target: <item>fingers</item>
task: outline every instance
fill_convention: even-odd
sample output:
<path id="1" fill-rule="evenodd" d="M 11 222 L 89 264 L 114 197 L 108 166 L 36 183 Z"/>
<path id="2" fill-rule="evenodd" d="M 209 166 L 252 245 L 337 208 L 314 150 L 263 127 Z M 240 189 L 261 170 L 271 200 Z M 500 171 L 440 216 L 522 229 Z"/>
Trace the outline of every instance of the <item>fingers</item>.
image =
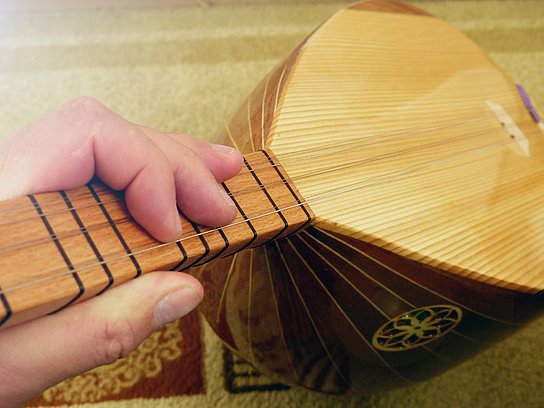
<path id="1" fill-rule="evenodd" d="M 56 383 L 100 365 L 111 363 L 125 356 L 160 326 L 180 318 L 193 310 L 203 297 L 203 290 L 197 280 L 184 273 L 156 272 L 126 283 L 99 296 L 55 314 L 0 332 L 0 379 L 0 400 L 3 406 L 20 406 L 27 400 Z"/>
<path id="2" fill-rule="evenodd" d="M 232 177 L 233 169 L 238 173 L 242 160 L 239 153 L 230 148 L 224 153 L 211 145 L 185 135 L 178 135 L 167 137 L 159 134 L 155 131 L 149 132 L 150 136 L 166 155 L 169 158 L 176 182 L 176 194 L 178 204 L 188 218 L 200 224 L 210 226 L 227 224 L 234 218 L 237 212 L 235 205 L 222 188 L 217 184 L 217 180 L 222 180 Z M 202 207 L 202 202 L 209 203 Z"/>
<path id="3" fill-rule="evenodd" d="M 125 190 L 125 198 L 128 209 L 135 220 L 156 238 L 162 241 L 172 241 L 178 239 L 181 233 L 181 227 L 176 202 L 176 182 L 172 168 L 166 155 L 138 127 L 113 114 L 104 114 L 107 119 L 95 126 L 95 132 L 92 138 L 92 158 L 94 162 L 95 172 L 98 177 L 111 187 L 118 190 Z M 196 171 L 207 172 L 202 164 Z"/>
<path id="4" fill-rule="evenodd" d="M 243 159 L 240 153 L 235 149 L 228 146 L 211 144 L 199 139 L 180 133 L 163 133 L 156 130 L 140 126 L 140 127 L 156 144 L 161 145 L 166 141 L 165 135 L 177 144 L 183 146 L 187 147 L 198 154 L 218 182 L 224 181 L 238 174 L 243 163 Z M 166 153 L 170 153 L 170 150 L 163 148 Z"/>
<path id="5" fill-rule="evenodd" d="M 26 194 L 75 188 L 87 183 L 96 174 L 113 189 L 124 190 L 128 208 L 135 220 L 157 239 L 165 242 L 178 239 L 181 232 L 177 205 L 193 221 L 210 226 L 220 226 L 232 221 L 236 213 L 233 205 L 217 187 L 217 183 L 233 176 L 241 169 L 242 161 L 240 154 L 227 148 L 214 146 L 185 135 L 163 133 L 139 126 L 127 121 L 92 98 L 80 98 L 65 105 L 55 112 L 31 125 L 11 138 L 0 141 L 0 200 Z"/>

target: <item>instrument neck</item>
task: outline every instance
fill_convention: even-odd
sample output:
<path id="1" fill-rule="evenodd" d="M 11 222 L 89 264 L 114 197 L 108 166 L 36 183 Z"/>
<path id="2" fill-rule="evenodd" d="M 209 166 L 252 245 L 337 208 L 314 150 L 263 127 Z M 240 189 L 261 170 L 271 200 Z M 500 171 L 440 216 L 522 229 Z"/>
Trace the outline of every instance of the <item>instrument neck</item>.
<path id="1" fill-rule="evenodd" d="M 6 326 L 59 310 L 73 303 L 101 293 L 111 287 L 147 272 L 158 270 L 184 270 L 207 263 L 214 259 L 231 255 L 241 250 L 261 245 L 271 240 L 282 238 L 297 231 L 312 220 L 313 214 L 271 151 L 265 150 L 246 155 L 244 168 L 239 174 L 222 185 L 237 207 L 239 214 L 231 224 L 220 228 L 203 228 L 181 216 L 183 233 L 177 242 L 159 243 L 133 221 L 125 205 L 122 193 L 114 191 L 102 184 L 91 184 L 75 190 L 33 195 L 0 203 L 0 286 L 0 321 Z"/>

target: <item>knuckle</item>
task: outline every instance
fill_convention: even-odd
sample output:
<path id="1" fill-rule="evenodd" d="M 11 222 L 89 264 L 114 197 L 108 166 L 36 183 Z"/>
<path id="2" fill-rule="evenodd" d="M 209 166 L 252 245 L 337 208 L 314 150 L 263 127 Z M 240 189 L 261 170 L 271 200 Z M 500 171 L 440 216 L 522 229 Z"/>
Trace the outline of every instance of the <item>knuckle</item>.
<path id="1" fill-rule="evenodd" d="M 139 343 L 134 326 L 129 319 L 124 318 L 120 318 L 113 321 L 107 319 L 98 323 L 95 332 L 95 353 L 97 360 L 97 365 L 109 364 L 127 356 L 131 351 L 137 347 Z"/>
<path id="2" fill-rule="evenodd" d="M 196 150 L 193 149 L 187 146 L 183 146 L 182 149 L 182 153 L 186 159 L 196 160 L 200 158 L 200 157 L 196 151 Z"/>
<path id="3" fill-rule="evenodd" d="M 179 149 L 179 153 L 176 158 L 172 163 L 173 171 L 178 182 L 181 181 L 193 178 L 196 171 L 200 168 L 204 168 L 205 166 L 199 155 L 193 150 L 184 146 Z"/>

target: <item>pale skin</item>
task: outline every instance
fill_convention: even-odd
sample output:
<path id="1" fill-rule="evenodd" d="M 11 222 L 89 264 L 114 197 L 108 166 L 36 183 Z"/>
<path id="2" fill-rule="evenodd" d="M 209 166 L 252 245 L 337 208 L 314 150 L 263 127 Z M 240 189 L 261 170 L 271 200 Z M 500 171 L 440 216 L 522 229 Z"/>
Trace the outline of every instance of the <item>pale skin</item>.
<path id="1" fill-rule="evenodd" d="M 237 175 L 243 163 L 240 153 L 226 146 L 213 145 L 183 134 L 161 132 L 129 122 L 94 99 L 85 97 L 76 99 L 11 136 L 0 140 L 0 200 L 36 193 L 69 189 L 82 186 L 96 175 L 114 189 L 124 190 L 128 208 L 135 220 L 157 239 L 164 242 L 175 240 L 181 233 L 178 214 L 178 208 L 189 218 L 202 225 L 219 226 L 227 224 L 235 218 L 236 210 L 233 204 L 218 187 L 218 183 Z M 142 341 L 161 326 L 184 316 L 196 307 L 203 298 L 203 289 L 199 282 L 188 274 L 156 271 L 112 289 L 99 296 L 52 315 L 0 331 L 0 399 L 3 407 L 18 407 L 47 388 L 67 378 L 126 356 Z"/>

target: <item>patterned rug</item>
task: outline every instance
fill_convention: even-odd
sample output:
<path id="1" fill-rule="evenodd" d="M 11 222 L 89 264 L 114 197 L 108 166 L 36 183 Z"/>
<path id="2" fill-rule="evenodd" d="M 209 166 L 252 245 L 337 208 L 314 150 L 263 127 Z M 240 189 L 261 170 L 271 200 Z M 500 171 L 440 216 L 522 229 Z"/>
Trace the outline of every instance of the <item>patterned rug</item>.
<path id="1" fill-rule="evenodd" d="M 211 140 L 224 119 L 263 76 L 321 22 L 342 6 L 339 2 L 304 4 L 209 6 L 131 10 L 90 10 L 74 12 L 0 15 L 0 96 L 5 103 L 0 104 L 0 135 L 8 134 L 71 98 L 81 95 L 93 95 L 130 120 L 165 130 L 182 130 Z M 544 405 L 544 327 L 542 319 L 491 349 L 432 380 L 407 388 L 370 396 L 322 395 L 301 389 L 288 387 L 260 374 L 226 350 L 197 312 L 154 334 L 127 358 L 57 385 L 32 401 L 29 406 L 79 406 L 112 408 L 129 407 L 327 407 L 336 406 L 359 407 L 421 406 L 536 407 Z M 529 91 L 537 105 L 544 108 L 544 2 L 540 1 L 420 1 L 415 4 L 451 22 L 485 48 L 495 60 Z"/>

